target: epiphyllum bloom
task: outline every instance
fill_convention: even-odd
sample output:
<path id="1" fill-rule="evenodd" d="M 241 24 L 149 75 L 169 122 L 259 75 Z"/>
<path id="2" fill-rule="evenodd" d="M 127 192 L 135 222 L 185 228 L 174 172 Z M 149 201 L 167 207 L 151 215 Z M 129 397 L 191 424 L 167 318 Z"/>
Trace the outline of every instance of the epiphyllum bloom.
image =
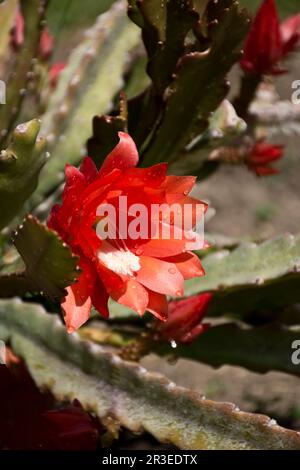
<path id="1" fill-rule="evenodd" d="M 169 310 L 167 322 L 158 325 L 158 330 L 163 338 L 170 341 L 174 341 L 177 343 L 190 343 L 196 339 L 201 334 L 209 328 L 209 323 L 201 323 L 207 311 L 213 295 L 209 293 L 205 293 L 184 299 L 171 301 L 169 304 Z"/>
<path id="2" fill-rule="evenodd" d="M 262 141 L 258 141 L 252 148 L 246 158 L 246 163 L 251 171 L 255 172 L 256 176 L 267 176 L 277 174 L 279 171 L 270 164 L 283 157 L 283 145 L 276 145 L 268 144 Z"/>
<path id="3" fill-rule="evenodd" d="M 248 73 L 260 76 L 266 74 L 276 74 L 284 72 L 278 65 L 281 60 L 290 52 L 293 50 L 300 38 L 299 23 L 299 18 L 295 17 L 290 18 L 281 24 L 280 23 L 276 6 L 275 0 L 264 0 L 253 22 L 244 47 L 244 53 L 240 63 L 243 70 Z"/>
<path id="4" fill-rule="evenodd" d="M 190 244 L 184 236 L 180 239 L 151 238 L 134 240 L 130 238 L 101 239 L 97 236 L 95 228 L 97 223 L 96 217 L 97 209 L 100 205 L 109 203 L 118 208 L 119 196 L 127 196 L 128 206 L 138 203 L 150 208 L 155 204 L 177 204 L 181 207 L 188 207 L 194 224 L 199 217 L 199 206 L 203 214 L 206 205 L 188 196 L 195 183 L 195 177 L 166 176 L 167 164 L 162 163 L 146 169 L 135 168 L 138 162 L 138 154 L 135 144 L 128 134 L 120 132 L 118 144 L 107 157 L 99 171 L 89 157 L 85 158 L 79 170 L 70 165 L 66 166 L 66 183 L 62 197 L 62 206 L 54 205 L 47 225 L 58 232 L 63 239 L 80 258 L 80 265 L 82 272 L 77 282 L 67 288 L 67 295 L 62 304 L 68 331 L 72 332 L 86 322 L 89 317 L 92 304 L 105 318 L 109 315 L 107 303 L 109 297 L 123 305 L 131 308 L 141 315 L 147 310 L 160 319 L 166 319 L 168 311 L 167 295 L 182 296 L 184 280 L 198 276 L 202 276 L 204 272 L 198 257 L 187 249 Z M 171 227 L 175 220 L 170 220 Z"/>

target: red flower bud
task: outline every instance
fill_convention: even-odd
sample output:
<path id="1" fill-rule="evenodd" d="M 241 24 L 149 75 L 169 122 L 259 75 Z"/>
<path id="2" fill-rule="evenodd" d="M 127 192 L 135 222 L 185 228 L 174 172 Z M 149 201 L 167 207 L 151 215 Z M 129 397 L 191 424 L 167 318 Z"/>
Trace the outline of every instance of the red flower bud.
<path id="1" fill-rule="evenodd" d="M 204 293 L 199 295 L 180 300 L 171 301 L 169 304 L 169 308 L 168 317 L 165 323 L 159 325 L 158 328 L 162 337 L 167 340 L 172 341 L 172 340 L 178 343 L 191 343 L 210 326 L 206 323 L 202 323 L 203 318 L 205 315 L 212 299 L 212 294 L 208 293 Z"/>
<path id="2" fill-rule="evenodd" d="M 276 145 L 268 144 L 262 141 L 255 144 L 251 149 L 249 153 L 246 158 L 246 163 L 251 171 L 255 172 L 256 176 L 267 176 L 277 174 L 278 170 L 271 165 L 271 163 L 282 158 L 283 154 L 283 150 L 284 146 L 280 145 Z"/>
<path id="3" fill-rule="evenodd" d="M 300 37 L 299 32 L 299 27 L 300 21 L 299 14 L 291 18 L 280 24 L 278 13 L 276 7 L 275 0 L 264 0 L 254 19 L 249 33 L 245 43 L 243 56 L 240 62 L 242 69 L 247 73 L 260 76 L 266 74 L 276 75 L 285 71 L 279 67 L 279 63 L 287 54 L 293 50 Z"/>

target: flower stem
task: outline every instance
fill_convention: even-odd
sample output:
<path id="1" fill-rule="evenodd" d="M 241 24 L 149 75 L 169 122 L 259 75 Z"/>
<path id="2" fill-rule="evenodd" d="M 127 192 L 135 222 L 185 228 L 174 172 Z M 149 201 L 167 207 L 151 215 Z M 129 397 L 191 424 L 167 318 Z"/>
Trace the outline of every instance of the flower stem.
<path id="1" fill-rule="evenodd" d="M 257 89 L 262 79 L 260 75 L 243 74 L 241 81 L 239 95 L 235 99 L 233 104 L 238 115 L 240 117 L 244 119 L 249 118 L 249 108 L 253 100 L 254 100 Z"/>

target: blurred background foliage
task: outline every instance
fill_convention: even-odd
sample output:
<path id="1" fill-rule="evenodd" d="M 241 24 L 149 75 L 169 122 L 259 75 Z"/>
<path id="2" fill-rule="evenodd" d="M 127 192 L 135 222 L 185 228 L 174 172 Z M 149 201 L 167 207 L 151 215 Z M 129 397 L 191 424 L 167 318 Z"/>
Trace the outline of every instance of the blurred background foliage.
<path id="1" fill-rule="evenodd" d="M 96 16 L 106 11 L 114 2 L 114 0 L 85 0 L 84 4 L 79 0 L 52 0 L 48 12 L 48 22 L 52 33 L 60 40 L 74 31 L 74 30 L 83 28 L 92 23 Z M 277 0 L 277 5 L 282 18 L 295 13 L 299 12 L 299 0 Z M 253 12 L 257 9 L 260 3 L 260 0 L 240 0 L 240 3 Z"/>

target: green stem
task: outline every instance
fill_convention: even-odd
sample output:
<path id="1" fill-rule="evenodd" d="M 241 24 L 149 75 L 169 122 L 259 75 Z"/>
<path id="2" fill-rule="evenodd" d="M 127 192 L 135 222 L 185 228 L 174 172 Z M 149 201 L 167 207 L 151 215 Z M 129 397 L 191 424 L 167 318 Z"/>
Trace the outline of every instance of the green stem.
<path id="1" fill-rule="evenodd" d="M 24 271 L 21 273 L 15 273 L 7 275 L 0 276 L 0 298 L 8 298 L 18 296 L 22 296 L 28 292 L 32 291 L 34 288 L 32 281 L 28 278 Z"/>
<path id="2" fill-rule="evenodd" d="M 300 376 L 300 370 L 299 365 L 293 364 L 291 357 L 293 352 L 292 345 L 295 340 L 299 340 L 300 332 L 299 328 L 288 328 L 276 323 L 260 327 L 251 328 L 247 328 L 242 324 L 228 323 L 215 326 L 209 329 L 190 345 L 178 345 L 177 349 L 172 349 L 170 345 L 166 343 L 157 343 L 152 345 L 152 352 L 162 356 L 172 356 L 189 359 L 196 361 L 202 362 L 216 368 L 226 365 L 239 366 L 255 372 L 264 373 L 274 370 L 291 374 L 296 376 Z"/>
<path id="3" fill-rule="evenodd" d="M 244 75 L 241 78 L 240 89 L 239 94 L 234 101 L 233 105 L 234 105 L 236 111 L 238 116 L 244 119 L 249 118 L 249 108 L 251 104 L 255 97 L 257 89 L 262 79 L 263 78 L 259 75 L 242 74 Z"/>

